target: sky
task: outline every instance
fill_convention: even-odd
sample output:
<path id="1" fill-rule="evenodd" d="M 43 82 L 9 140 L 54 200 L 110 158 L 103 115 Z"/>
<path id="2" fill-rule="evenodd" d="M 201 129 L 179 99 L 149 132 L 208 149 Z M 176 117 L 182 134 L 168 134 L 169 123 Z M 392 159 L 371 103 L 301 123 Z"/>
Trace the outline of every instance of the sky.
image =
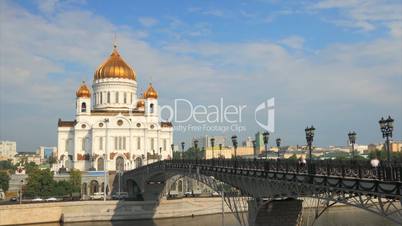
<path id="1" fill-rule="evenodd" d="M 275 98 L 275 130 L 271 135 L 270 144 L 275 137 L 281 137 L 284 145 L 305 144 L 304 127 L 314 125 L 316 129 L 315 144 L 322 146 L 346 144 L 348 130 L 357 131 L 357 143 L 364 144 L 382 142 L 378 121 L 383 116 L 391 115 L 395 120 L 394 139 L 402 139 L 402 7 L 401 1 L 353 0 L 281 1 L 277 0 L 217 1 L 89 1 L 82 0 L 54 1 L 0 1 L 0 134 L 0 140 L 16 140 L 18 151 L 33 151 L 39 146 L 57 146 L 57 119 L 73 120 L 75 115 L 75 91 L 83 80 L 91 84 L 96 67 L 105 60 L 112 51 L 112 44 L 115 36 L 120 53 L 137 73 L 138 91 L 144 91 L 151 80 L 159 95 L 159 105 L 172 105 L 175 99 L 186 99 L 195 105 L 219 105 L 221 97 L 226 105 L 247 105 L 240 124 L 244 131 L 205 131 L 175 132 L 174 139 L 176 143 L 207 134 L 230 136 L 236 133 L 241 140 L 262 130 L 255 121 L 254 108 L 268 99 Z M 216 123 L 211 125 L 225 125 L 225 123 Z"/>

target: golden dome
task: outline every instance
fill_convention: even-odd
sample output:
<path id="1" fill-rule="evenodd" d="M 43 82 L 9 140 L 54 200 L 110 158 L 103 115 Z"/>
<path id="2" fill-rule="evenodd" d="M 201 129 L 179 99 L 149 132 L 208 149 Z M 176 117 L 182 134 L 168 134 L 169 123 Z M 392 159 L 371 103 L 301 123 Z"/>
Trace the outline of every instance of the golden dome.
<path id="1" fill-rule="evenodd" d="M 94 74 L 94 80 L 102 79 L 107 78 L 122 78 L 127 79 L 136 80 L 136 74 L 134 70 L 124 61 L 117 50 L 116 46 L 115 45 L 112 53 L 108 59 L 98 67 Z"/>
<path id="2" fill-rule="evenodd" d="M 153 88 L 152 83 L 149 83 L 149 85 L 147 89 L 144 94 L 144 96 L 146 99 L 150 98 L 157 99 L 158 97 L 158 95 L 155 89 Z"/>
<path id="3" fill-rule="evenodd" d="M 138 100 L 136 107 L 139 108 L 143 108 L 145 105 L 145 101 L 143 99 L 139 99 L 141 100 Z"/>
<path id="4" fill-rule="evenodd" d="M 91 96 L 90 90 L 89 89 L 86 85 L 84 81 L 83 81 L 81 85 L 77 91 L 76 92 L 76 96 L 79 97 L 83 97 L 90 98 Z"/>

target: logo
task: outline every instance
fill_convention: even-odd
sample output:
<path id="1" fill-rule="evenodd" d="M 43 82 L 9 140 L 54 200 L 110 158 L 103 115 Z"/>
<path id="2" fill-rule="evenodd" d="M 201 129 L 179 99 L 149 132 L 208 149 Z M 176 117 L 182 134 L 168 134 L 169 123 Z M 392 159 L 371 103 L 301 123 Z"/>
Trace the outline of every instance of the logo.
<path id="1" fill-rule="evenodd" d="M 275 100 L 274 98 L 270 98 L 257 106 L 255 110 L 255 120 L 258 125 L 265 130 L 270 132 L 274 132 L 275 122 L 275 108 L 274 110 L 275 104 Z M 257 113 L 261 111 L 267 111 L 262 115 L 266 116 L 266 121 L 265 119 L 262 123 L 259 119 L 258 120 Z M 265 120 L 265 125 L 264 123 Z"/>

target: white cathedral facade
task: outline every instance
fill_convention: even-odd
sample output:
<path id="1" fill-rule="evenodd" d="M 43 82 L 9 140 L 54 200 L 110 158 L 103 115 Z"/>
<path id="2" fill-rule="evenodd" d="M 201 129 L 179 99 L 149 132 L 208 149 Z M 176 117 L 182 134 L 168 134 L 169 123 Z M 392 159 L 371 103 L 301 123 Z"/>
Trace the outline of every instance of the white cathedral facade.
<path id="1" fill-rule="evenodd" d="M 123 59 L 115 46 L 111 55 L 105 62 L 101 64 L 95 72 L 91 91 L 84 82 L 76 92 L 76 116 L 74 121 L 66 121 L 59 119 L 58 124 L 58 168 L 77 169 L 84 171 L 101 171 L 105 170 L 114 171 L 130 170 L 140 166 L 160 160 L 172 158 L 173 130 L 171 122 L 160 122 L 158 100 L 158 94 L 150 82 L 142 97 L 137 97 L 137 88 L 136 73 Z"/>

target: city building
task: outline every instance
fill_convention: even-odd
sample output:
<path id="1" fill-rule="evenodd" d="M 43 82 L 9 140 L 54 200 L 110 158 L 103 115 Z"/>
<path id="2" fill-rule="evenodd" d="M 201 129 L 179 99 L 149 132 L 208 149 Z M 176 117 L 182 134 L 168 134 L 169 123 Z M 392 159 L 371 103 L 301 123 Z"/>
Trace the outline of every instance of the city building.
<path id="1" fill-rule="evenodd" d="M 36 153 L 39 154 L 41 159 L 42 163 L 46 162 L 49 158 L 50 157 L 57 157 L 57 147 L 49 147 L 41 146 L 37 149 Z"/>
<path id="2" fill-rule="evenodd" d="M 14 141 L 0 141 L 0 160 L 3 160 L 12 159 L 12 161 L 17 153 L 16 146 L 16 142 Z"/>
<path id="3" fill-rule="evenodd" d="M 243 146 L 249 147 L 253 147 L 253 139 L 251 137 L 247 137 L 245 141 L 243 142 Z"/>
<path id="4" fill-rule="evenodd" d="M 393 152 L 402 152 L 402 141 L 396 141 L 394 140 L 390 142 L 390 151 Z"/>
<path id="5" fill-rule="evenodd" d="M 256 146 L 257 150 L 264 150 L 264 145 L 265 147 L 263 140 L 263 133 L 261 132 L 257 132 L 255 135 Z M 258 152 L 257 154 L 259 154 Z"/>
<path id="6" fill-rule="evenodd" d="M 39 154 L 35 152 L 18 152 L 15 156 L 13 160 L 13 162 L 14 164 L 19 163 L 28 163 L 33 162 L 39 165 L 42 163 L 40 154 Z"/>
<path id="7" fill-rule="evenodd" d="M 162 159 L 168 159 L 172 157 L 171 145 L 173 141 L 173 130 L 171 122 L 161 122 L 159 116 L 158 93 L 150 82 L 145 92 L 137 97 L 137 74 L 121 57 L 115 45 L 110 57 L 96 69 L 93 79 L 92 91 L 84 81 L 76 92 L 76 116 L 74 120 L 68 121 L 58 119 L 58 151 L 57 156 L 59 168 L 75 168 L 83 171 L 94 170 L 101 171 L 105 169 L 115 171 L 128 170 Z"/>
<path id="8" fill-rule="evenodd" d="M 193 142 L 195 139 L 199 141 L 199 144 L 198 144 L 200 148 L 202 147 L 207 148 L 211 147 L 211 138 L 214 138 L 215 140 L 215 147 L 218 147 L 220 143 L 223 146 L 227 145 L 226 144 L 226 138 L 223 136 L 213 136 L 205 135 L 205 136 L 193 139 Z"/>

